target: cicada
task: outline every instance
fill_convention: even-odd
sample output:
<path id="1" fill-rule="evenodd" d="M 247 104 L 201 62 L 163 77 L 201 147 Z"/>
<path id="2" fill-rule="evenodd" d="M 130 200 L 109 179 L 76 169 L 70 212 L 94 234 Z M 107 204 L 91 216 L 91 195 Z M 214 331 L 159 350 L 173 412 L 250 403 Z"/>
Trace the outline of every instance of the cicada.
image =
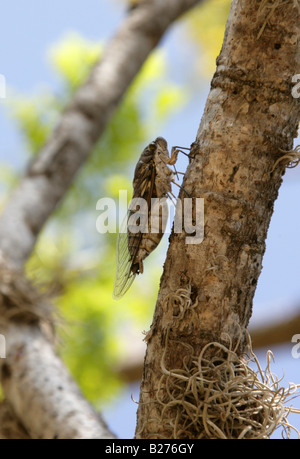
<path id="1" fill-rule="evenodd" d="M 163 236 L 166 224 L 166 219 L 164 219 L 162 214 L 166 215 L 159 206 L 166 205 L 167 198 L 172 194 L 171 187 L 171 183 L 174 182 L 174 172 L 168 167 L 176 163 L 179 150 L 175 146 L 172 149 L 170 158 L 167 142 L 163 137 L 158 137 L 155 141 L 149 144 L 142 153 L 135 169 L 133 183 L 133 198 L 131 202 L 134 202 L 135 198 L 142 198 L 146 205 L 144 209 L 139 213 L 139 219 L 145 220 L 145 224 L 140 224 L 140 231 L 133 230 L 133 226 L 130 222 L 134 218 L 137 211 L 130 204 L 125 223 L 127 230 L 122 229 L 119 233 L 117 244 L 117 266 L 113 293 L 115 298 L 119 298 L 125 294 L 130 287 L 137 274 L 143 274 L 143 261 L 159 244 Z M 159 218 L 152 219 L 154 212 Z"/>

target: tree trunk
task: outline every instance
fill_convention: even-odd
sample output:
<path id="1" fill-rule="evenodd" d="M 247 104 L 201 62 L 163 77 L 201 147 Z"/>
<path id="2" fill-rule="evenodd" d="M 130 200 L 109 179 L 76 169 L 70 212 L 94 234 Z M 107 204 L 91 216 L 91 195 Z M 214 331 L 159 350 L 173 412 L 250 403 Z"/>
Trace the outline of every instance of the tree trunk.
<path id="1" fill-rule="evenodd" d="M 284 171 L 280 162 L 273 171 L 274 164 L 282 154 L 281 150 L 292 150 L 300 116 L 300 102 L 292 97 L 292 76 L 300 73 L 299 47 L 300 33 L 298 2 L 243 0 L 233 0 L 226 28 L 224 41 L 203 116 L 192 151 L 193 156 L 184 179 L 183 188 L 194 198 L 205 198 L 205 235 L 202 244 L 185 244 L 186 234 L 172 234 L 151 329 L 146 337 L 147 345 L 137 422 L 136 438 L 197 438 L 206 436 L 204 426 L 193 421 L 189 413 L 198 408 L 192 403 L 198 396 L 190 383 L 182 387 L 173 377 L 176 372 L 178 381 L 193 375 L 195 362 L 208 343 L 237 342 L 242 332 L 241 344 L 236 350 L 242 352 L 245 342 L 243 336 L 251 315 L 253 297 L 261 270 L 267 232 Z"/>

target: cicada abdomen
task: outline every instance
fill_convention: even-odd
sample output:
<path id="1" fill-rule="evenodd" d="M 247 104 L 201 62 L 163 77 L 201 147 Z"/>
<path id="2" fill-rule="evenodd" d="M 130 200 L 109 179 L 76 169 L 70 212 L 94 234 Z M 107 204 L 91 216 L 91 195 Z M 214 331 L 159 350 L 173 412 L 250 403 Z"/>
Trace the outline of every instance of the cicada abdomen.
<path id="1" fill-rule="evenodd" d="M 173 174 L 168 165 L 175 163 L 178 153 L 176 149 L 170 159 L 166 140 L 159 136 L 155 141 L 148 145 L 144 150 L 136 166 L 133 181 L 133 198 L 129 207 L 125 223 L 127 227 L 127 232 L 122 227 L 119 233 L 117 245 L 117 267 L 114 288 L 114 297 L 119 298 L 124 295 L 131 285 L 136 275 L 143 273 L 143 260 L 157 247 L 163 236 L 168 218 L 168 210 L 167 199 L 170 192 L 171 194 L 171 182 L 173 179 Z"/>

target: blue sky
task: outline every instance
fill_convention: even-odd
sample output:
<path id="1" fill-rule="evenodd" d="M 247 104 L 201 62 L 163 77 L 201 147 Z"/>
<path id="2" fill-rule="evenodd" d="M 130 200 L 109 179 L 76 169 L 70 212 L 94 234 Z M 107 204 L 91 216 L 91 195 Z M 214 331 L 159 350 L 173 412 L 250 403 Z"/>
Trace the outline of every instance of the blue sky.
<path id="1" fill-rule="evenodd" d="M 107 0 L 94 0 L 76 1 L 66 0 L 46 2 L 10 0 L 1 5 L 0 52 L 0 74 L 5 75 L 7 85 L 20 92 L 33 92 L 38 87 L 49 86 L 56 91 L 59 83 L 48 64 L 46 51 L 68 32 L 76 31 L 90 39 L 105 40 L 112 36 L 124 14 L 124 7 L 122 2 Z M 300 248 L 299 244 L 300 224 L 299 199 L 300 193 L 300 174 L 298 169 L 287 171 L 275 208 L 267 240 L 267 248 L 263 263 L 263 268 L 254 301 L 254 311 L 251 324 L 261 324 L 285 317 L 300 307 Z M 176 114 L 159 134 L 167 138 L 170 144 L 178 144 L 178 132 L 180 132 L 180 144 L 189 145 L 194 140 L 202 114 L 206 96 L 209 90 L 209 81 L 204 85 L 203 80 L 200 85 L 202 92 L 186 109 Z M 127 395 L 134 391 L 134 398 L 138 399 L 137 389 L 135 385 L 119 399 L 113 410 L 110 406 L 106 411 L 107 417 L 112 428 L 120 437 L 127 438 L 133 436 L 136 407 Z M 1 138 L 0 159 L 19 167 L 23 164 L 22 142 L 13 122 L 7 117 L 2 100 L 0 98 L 0 126 Z M 175 80 L 187 67 L 187 61 L 192 55 L 183 51 L 182 45 L 178 46 L 181 26 L 177 25 L 168 33 L 164 43 L 170 58 Z M 291 358 L 291 345 L 288 343 L 275 349 L 276 364 L 274 368 L 280 375 L 284 367 L 286 381 L 299 381 L 300 360 Z M 294 404 L 300 408 L 299 399 Z M 300 427 L 300 420 L 295 423 Z"/>

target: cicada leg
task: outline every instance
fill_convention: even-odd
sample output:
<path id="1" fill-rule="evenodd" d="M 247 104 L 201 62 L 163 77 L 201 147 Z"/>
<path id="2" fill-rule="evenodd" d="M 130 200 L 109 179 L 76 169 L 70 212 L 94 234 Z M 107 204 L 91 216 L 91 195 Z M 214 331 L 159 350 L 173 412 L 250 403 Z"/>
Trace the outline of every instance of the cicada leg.
<path id="1" fill-rule="evenodd" d="M 175 208 L 176 206 L 177 197 L 170 191 L 168 194 L 169 199 L 170 199 L 174 206 Z M 173 199 L 173 197 L 175 199 L 175 203 Z"/>
<path id="2" fill-rule="evenodd" d="M 183 190 L 188 197 L 191 198 L 191 195 L 180 185 L 176 183 L 174 179 L 172 179 L 171 182 L 173 183 L 178 187 Z"/>
<path id="3" fill-rule="evenodd" d="M 190 158 L 191 158 L 191 155 L 184 152 L 183 150 L 187 150 L 191 151 L 191 148 L 186 147 L 174 146 L 173 146 L 171 150 L 171 156 L 169 162 L 169 164 L 173 166 L 175 171 L 175 174 L 179 179 L 178 174 L 184 175 L 184 173 L 176 171 L 175 163 L 177 162 L 179 151 Z M 187 195 L 190 199 L 191 197 L 187 191 L 180 185 L 177 183 L 176 183 L 174 179 L 171 179 L 172 184 L 173 183 L 185 192 L 186 196 Z"/>
<path id="4" fill-rule="evenodd" d="M 196 142 L 194 142 L 191 147 L 187 147 L 175 146 L 172 147 L 171 152 L 170 164 L 172 165 L 176 163 L 179 152 L 180 152 L 186 156 L 190 159 L 194 159 L 196 157 L 191 155 L 192 149 L 194 147 L 195 143 Z M 190 151 L 190 153 L 186 153 L 186 152 L 182 150 L 186 150 Z"/>
<path id="5" fill-rule="evenodd" d="M 178 156 L 179 152 L 180 151 L 176 148 L 178 147 L 172 147 L 170 161 L 169 159 L 169 164 L 174 166 L 177 161 Z"/>

